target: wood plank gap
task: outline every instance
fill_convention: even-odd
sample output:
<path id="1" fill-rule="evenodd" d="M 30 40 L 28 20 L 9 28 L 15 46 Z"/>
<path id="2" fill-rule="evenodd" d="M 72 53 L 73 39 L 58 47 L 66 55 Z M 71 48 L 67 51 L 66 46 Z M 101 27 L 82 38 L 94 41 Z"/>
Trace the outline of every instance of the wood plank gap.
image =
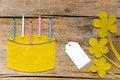
<path id="1" fill-rule="evenodd" d="M 61 18 L 65 17 L 63 18 L 81 18 L 94 19 L 99 17 L 97 16 L 76 16 L 64 15 L 42 15 L 41 14 L 42 18 L 47 18 L 51 17 L 55 19 Z M 0 16 L 0 18 L 13 18 L 13 16 L 4 16 Z M 38 18 L 38 16 L 25 16 L 25 18 Z M 16 18 L 22 18 L 22 16 L 14 16 Z M 120 17 L 115 17 L 118 19 L 120 19 Z"/>
<path id="2" fill-rule="evenodd" d="M 68 78 L 81 79 L 101 79 L 99 78 L 95 78 L 83 77 L 79 77 L 67 76 L 0 76 L 0 78 L 28 78 L 26 77 L 33 78 L 63 78 L 70 79 Z M 110 78 L 106 78 L 104 79 L 108 79 Z"/>
<path id="3" fill-rule="evenodd" d="M 64 18 L 62 17 L 67 18 L 88 18 L 89 19 L 98 18 L 98 16 L 76 16 L 64 15 L 41 15 L 43 19 L 44 18 L 50 18 L 48 17 L 57 18 Z M 39 14 L 38 16 L 25 16 L 25 18 L 38 18 Z M 0 16 L 0 18 L 13 18 L 13 16 L 4 16 Z M 21 18 L 23 16 L 14 16 L 16 18 Z"/>

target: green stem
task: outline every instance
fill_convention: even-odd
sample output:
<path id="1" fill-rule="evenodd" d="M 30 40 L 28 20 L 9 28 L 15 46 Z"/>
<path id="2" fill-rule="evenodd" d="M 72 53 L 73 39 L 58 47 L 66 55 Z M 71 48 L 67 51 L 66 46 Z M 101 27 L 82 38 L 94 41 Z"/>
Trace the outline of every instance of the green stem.
<path id="1" fill-rule="evenodd" d="M 120 55 L 116 49 L 115 48 L 112 42 L 110 34 L 108 34 L 108 39 L 111 47 L 114 54 L 118 60 L 119 62 L 120 60 Z"/>
<path id="2" fill-rule="evenodd" d="M 103 55 L 105 58 L 115 66 L 120 69 L 120 65 L 116 64 L 115 62 L 105 55 Z"/>
<path id="3" fill-rule="evenodd" d="M 115 77 L 120 78 L 120 75 L 118 75 L 109 71 L 106 72 L 108 73 Z"/>

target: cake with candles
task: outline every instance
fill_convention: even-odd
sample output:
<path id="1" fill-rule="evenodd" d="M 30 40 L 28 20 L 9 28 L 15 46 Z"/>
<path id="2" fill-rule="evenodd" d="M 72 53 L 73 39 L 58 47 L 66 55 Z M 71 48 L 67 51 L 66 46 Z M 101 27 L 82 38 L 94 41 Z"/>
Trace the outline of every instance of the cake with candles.
<path id="1" fill-rule="evenodd" d="M 56 66 L 56 42 L 54 38 L 52 38 L 52 20 L 50 17 L 49 23 L 50 21 L 49 26 L 49 34 L 48 36 L 44 35 L 41 35 L 41 17 L 39 17 L 39 33 L 37 34 L 32 34 L 32 30 L 33 26 L 32 25 L 32 21 L 30 21 L 30 34 L 24 34 L 24 17 L 23 15 L 22 22 L 22 36 L 20 35 L 15 35 L 16 29 L 15 18 L 13 18 L 12 27 L 12 37 L 8 39 L 8 58 L 7 56 L 8 63 L 8 67 L 14 70 L 25 72 L 38 72 L 50 70 L 55 68 Z"/>

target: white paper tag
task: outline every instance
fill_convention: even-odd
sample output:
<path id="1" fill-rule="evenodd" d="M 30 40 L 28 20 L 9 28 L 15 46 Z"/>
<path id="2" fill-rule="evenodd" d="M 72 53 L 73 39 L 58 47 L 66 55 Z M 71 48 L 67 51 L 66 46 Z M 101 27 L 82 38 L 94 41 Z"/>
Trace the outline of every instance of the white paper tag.
<path id="1" fill-rule="evenodd" d="M 90 63 L 90 58 L 88 57 L 80 46 L 77 42 L 68 42 L 68 43 L 65 47 L 65 51 L 66 53 L 77 67 L 79 69 L 86 65 L 89 61 Z"/>

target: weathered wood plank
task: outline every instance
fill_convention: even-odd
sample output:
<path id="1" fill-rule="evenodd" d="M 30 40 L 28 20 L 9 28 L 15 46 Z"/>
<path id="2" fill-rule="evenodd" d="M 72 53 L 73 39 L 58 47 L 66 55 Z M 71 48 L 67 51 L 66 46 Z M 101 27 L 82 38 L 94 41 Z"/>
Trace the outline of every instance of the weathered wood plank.
<path id="1" fill-rule="evenodd" d="M 24 78 L 26 77 L 21 78 L 17 77 L 19 78 L 0 78 L 0 80 L 83 80 L 83 79 L 75 78 L 45 78 L 47 77 L 39 78 L 30 77 Z M 86 80 L 92 80 L 90 79 L 85 79 Z"/>
<path id="2" fill-rule="evenodd" d="M 24 14 L 26 15 L 24 16 L 34 17 L 40 15 L 38 14 L 43 15 L 54 15 L 71 16 L 97 16 L 97 13 L 102 10 L 104 10 L 108 12 L 110 13 L 108 14 L 113 14 L 119 17 L 120 17 L 120 1 L 118 0 L 103 0 L 105 1 L 101 0 L 10 0 L 12 1 L 6 0 L 0 0 L 0 17 L 5 17 L 9 16 L 7 17 L 16 16 L 20 16 Z"/>
<path id="3" fill-rule="evenodd" d="M 89 46 L 88 44 L 88 40 L 90 37 L 94 37 L 96 36 L 96 32 L 97 30 L 93 28 L 91 22 L 92 24 L 92 19 L 83 18 L 79 17 L 80 18 L 57 18 L 53 19 L 53 37 L 56 38 L 57 42 L 57 65 L 56 69 L 50 71 L 39 73 L 27 73 L 19 72 L 12 70 L 7 67 L 7 40 L 10 36 L 11 38 L 11 18 L 0 18 L 0 54 L 0 74 L 4 74 L 3 77 L 4 75 L 11 76 L 55 76 L 70 77 L 87 78 L 100 78 L 96 75 L 98 74 L 91 73 L 89 69 L 93 62 L 94 57 L 90 55 L 89 55 L 87 50 Z M 79 71 L 67 56 L 65 53 L 65 49 L 64 48 L 67 41 L 75 41 L 79 42 L 79 43 L 83 48 L 87 54 L 88 54 L 92 61 L 84 67 L 81 69 Z M 37 21 L 39 21 L 35 18 L 27 18 L 25 21 L 25 32 L 28 33 L 29 33 L 29 21 L 32 20 L 33 20 L 34 29 L 34 33 L 37 33 L 38 25 Z M 120 53 L 119 39 L 120 41 L 120 32 L 117 33 L 117 34 L 112 36 L 114 44 Z M 48 27 L 48 20 L 49 19 L 45 18 L 42 20 L 43 26 L 42 28 L 43 32 L 42 34 L 47 35 Z M 17 35 L 21 35 L 21 19 L 19 18 L 17 18 Z M 120 73 L 120 71 L 116 68 L 113 66 L 111 71 L 116 73 Z M 107 75 L 106 78 L 114 78 L 113 76 Z M 109 55 L 111 59 L 116 60 L 112 55 Z M 118 26 L 120 25 L 119 20 L 118 20 L 117 24 Z M 120 27 L 119 26 L 118 28 L 119 32 L 120 31 Z M 116 37 L 117 36 L 119 37 Z"/>
<path id="4" fill-rule="evenodd" d="M 81 79 L 69 78 L 1 78 L 1 80 L 99 80 L 97 79 Z M 103 80 L 120 80 L 118 79 L 102 79 Z M 101 79 L 100 79 L 100 80 L 101 80 Z"/>

